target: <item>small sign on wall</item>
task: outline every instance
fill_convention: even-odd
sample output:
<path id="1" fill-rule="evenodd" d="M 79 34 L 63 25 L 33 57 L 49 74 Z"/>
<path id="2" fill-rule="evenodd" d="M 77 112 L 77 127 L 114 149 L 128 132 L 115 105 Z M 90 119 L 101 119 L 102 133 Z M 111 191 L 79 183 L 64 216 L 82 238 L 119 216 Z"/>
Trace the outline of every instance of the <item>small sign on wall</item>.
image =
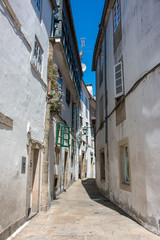
<path id="1" fill-rule="evenodd" d="M 26 157 L 22 157 L 21 168 L 21 174 L 25 174 L 26 166 Z"/>

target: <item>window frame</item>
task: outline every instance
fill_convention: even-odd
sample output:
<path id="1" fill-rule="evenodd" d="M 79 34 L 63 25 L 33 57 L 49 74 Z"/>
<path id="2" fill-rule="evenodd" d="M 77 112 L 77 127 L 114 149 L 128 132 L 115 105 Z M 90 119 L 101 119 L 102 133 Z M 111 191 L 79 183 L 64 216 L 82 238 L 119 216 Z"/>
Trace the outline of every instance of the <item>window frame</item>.
<path id="1" fill-rule="evenodd" d="M 36 70 L 40 75 L 40 77 L 42 73 L 43 61 L 43 48 L 42 48 L 40 43 L 37 37 L 38 36 L 35 36 L 34 45 L 33 51 L 32 54 L 32 60 L 31 62 L 34 66 Z M 39 49 L 41 52 L 41 64 L 39 64 Z M 37 51 L 37 56 L 36 57 L 35 51 Z M 36 46 L 37 43 L 38 48 Z M 37 50 L 35 49 L 37 48 Z"/>
<path id="2" fill-rule="evenodd" d="M 132 192 L 131 191 L 131 172 L 130 155 L 129 146 L 129 142 L 128 138 L 124 138 L 124 139 L 118 142 L 119 154 L 119 165 L 120 181 L 120 188 L 123 190 Z M 128 166 L 126 166 L 125 150 L 126 146 L 128 149 Z M 127 175 L 128 173 L 129 175 L 129 182 L 126 181 L 126 177 Z M 122 155 L 121 155 L 123 152 L 123 158 L 122 160 Z M 128 167 L 128 170 L 125 168 Z M 127 174 L 125 173 L 127 172 Z"/>
<path id="3" fill-rule="evenodd" d="M 44 0 L 31 0 L 31 3 L 37 16 L 40 21 L 41 21 L 42 9 L 42 1 Z M 37 3 L 37 1 L 40 1 L 40 10 L 38 10 Z M 35 2 L 36 2 L 36 3 L 35 4 Z"/>
<path id="4" fill-rule="evenodd" d="M 121 9 L 120 0 L 115 0 L 115 2 L 113 8 L 113 21 L 114 27 L 113 25 L 114 29 L 114 31 L 115 33 L 117 29 L 121 19 Z"/>
<path id="5" fill-rule="evenodd" d="M 123 78 L 124 80 L 123 75 L 123 65 L 122 61 L 119 61 L 118 63 L 114 65 L 114 86 L 115 94 L 115 98 L 117 98 L 123 95 L 124 93 L 124 87 Z M 116 92 L 117 88 L 121 86 L 122 87 L 122 91 L 118 93 Z M 118 73 L 121 72 L 121 77 L 116 79 L 116 74 Z M 120 80 L 121 78 L 121 85 L 118 85 L 118 87 L 116 85 L 116 82 Z M 116 68 L 119 64 L 121 66 L 119 71 L 116 71 Z"/>

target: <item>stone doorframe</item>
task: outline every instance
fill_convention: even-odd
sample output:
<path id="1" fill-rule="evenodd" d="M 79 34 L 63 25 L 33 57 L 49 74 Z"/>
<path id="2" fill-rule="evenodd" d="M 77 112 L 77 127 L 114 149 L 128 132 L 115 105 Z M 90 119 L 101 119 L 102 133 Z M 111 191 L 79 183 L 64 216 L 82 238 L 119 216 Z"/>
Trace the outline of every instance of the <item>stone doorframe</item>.
<path id="1" fill-rule="evenodd" d="M 40 176 L 41 174 L 41 154 L 43 147 L 42 143 L 39 142 L 35 140 L 31 139 L 30 138 L 27 146 L 28 150 L 28 156 L 27 173 L 27 179 L 26 196 L 26 210 L 25 215 L 26 213 L 26 218 L 28 218 L 30 213 L 29 211 L 30 207 L 30 194 L 31 188 L 30 190 L 31 180 L 31 173 L 32 169 L 31 165 L 32 155 L 32 149 L 36 149 L 39 150 L 40 156 L 39 155 L 40 160 L 39 158 L 40 170 Z M 40 200 L 40 192 L 39 194 L 39 202 Z M 41 175 L 39 180 L 40 181 L 41 177 Z M 40 184 L 40 182 L 38 183 Z"/>

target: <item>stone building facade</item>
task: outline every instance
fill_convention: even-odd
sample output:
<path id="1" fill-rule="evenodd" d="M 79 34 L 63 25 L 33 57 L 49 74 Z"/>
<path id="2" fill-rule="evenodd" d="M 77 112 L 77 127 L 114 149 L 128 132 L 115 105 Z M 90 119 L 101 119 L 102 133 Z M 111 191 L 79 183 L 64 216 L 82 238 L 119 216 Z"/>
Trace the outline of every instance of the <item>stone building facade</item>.
<path id="1" fill-rule="evenodd" d="M 160 16 L 158 12 L 160 8 L 160 1 L 143 1 L 114 0 L 116 1 L 106 0 L 99 29 L 93 57 L 93 71 L 96 71 L 96 87 L 97 91 L 96 98 L 97 109 L 96 116 L 96 179 L 97 185 L 106 196 L 149 230 L 159 234 L 160 219 L 159 202 L 160 196 L 158 188 L 159 174 L 159 170 L 160 166 L 159 159 L 160 154 L 159 150 L 160 146 L 159 136 L 160 126 L 159 128 L 160 114 L 159 108 L 160 102 L 159 88 L 160 64 L 160 56 L 157 50 L 160 48 L 159 35 L 159 21 Z"/>

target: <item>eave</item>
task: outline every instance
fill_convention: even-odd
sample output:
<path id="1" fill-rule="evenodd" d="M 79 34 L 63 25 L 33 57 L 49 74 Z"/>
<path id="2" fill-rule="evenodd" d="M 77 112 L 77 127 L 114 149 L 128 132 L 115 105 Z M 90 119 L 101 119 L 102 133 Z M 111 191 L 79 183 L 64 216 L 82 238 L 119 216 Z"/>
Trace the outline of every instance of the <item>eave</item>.
<path id="1" fill-rule="evenodd" d="M 69 12 L 69 17 L 71 25 L 71 29 L 73 36 L 73 40 L 75 45 L 77 57 L 78 58 L 78 62 L 80 70 L 81 78 L 83 75 L 80 59 L 79 54 L 79 50 L 77 40 L 75 28 L 74 23 L 72 12 L 70 0 L 66 0 L 66 3 L 68 8 L 67 8 Z"/>
<path id="2" fill-rule="evenodd" d="M 99 29 L 97 37 L 96 42 L 94 49 L 92 65 L 92 71 L 96 71 L 97 61 L 101 48 L 101 43 L 103 39 L 104 33 L 105 28 L 107 24 L 110 12 L 110 11 L 112 4 L 112 0 L 105 0 L 105 3 L 102 15 L 101 21 L 99 25 Z"/>

